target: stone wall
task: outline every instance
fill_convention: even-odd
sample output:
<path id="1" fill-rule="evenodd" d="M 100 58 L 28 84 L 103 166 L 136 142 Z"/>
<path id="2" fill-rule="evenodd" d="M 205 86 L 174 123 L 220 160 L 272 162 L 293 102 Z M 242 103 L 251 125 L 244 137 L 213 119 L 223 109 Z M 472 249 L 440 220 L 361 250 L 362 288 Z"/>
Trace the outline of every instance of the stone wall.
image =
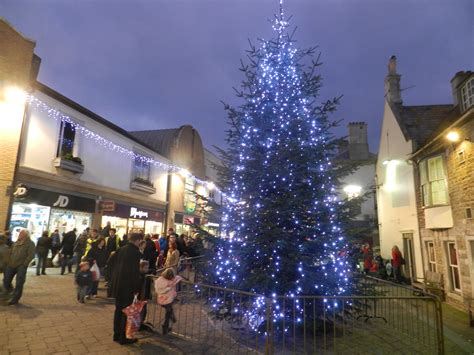
<path id="1" fill-rule="evenodd" d="M 415 177 L 418 213 L 424 260 L 424 269 L 428 268 L 426 241 L 434 241 L 437 272 L 443 273 L 447 302 L 464 310 L 467 302 L 474 297 L 473 292 L 474 271 L 472 258 L 468 253 L 474 253 L 469 242 L 473 241 L 472 245 L 474 249 L 474 219 L 466 217 L 466 209 L 470 208 L 474 214 L 474 142 L 462 138 L 471 137 L 474 131 L 474 113 L 471 108 L 470 115 L 463 125 L 458 128 L 462 139 L 458 142 L 450 143 L 443 137 L 433 144 L 431 149 L 426 150 L 417 159 L 421 159 L 438 154 L 442 154 L 445 160 L 449 198 L 449 202 L 452 211 L 454 227 L 446 229 L 432 230 L 425 228 L 425 218 L 419 179 L 419 172 L 417 164 Z M 461 285 L 461 292 L 454 291 L 451 284 L 448 263 L 448 257 L 446 247 L 448 241 L 456 242 L 460 267 Z M 463 159 L 460 159 L 460 154 L 463 154 Z"/>

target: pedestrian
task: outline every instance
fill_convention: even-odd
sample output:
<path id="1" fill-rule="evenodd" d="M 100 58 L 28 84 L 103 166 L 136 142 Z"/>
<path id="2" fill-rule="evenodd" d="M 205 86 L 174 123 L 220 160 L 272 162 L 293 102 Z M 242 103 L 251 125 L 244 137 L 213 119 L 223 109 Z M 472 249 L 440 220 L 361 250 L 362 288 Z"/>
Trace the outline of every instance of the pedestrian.
<path id="1" fill-rule="evenodd" d="M 116 229 L 114 228 L 110 228 L 108 238 L 107 236 L 106 243 L 106 250 L 109 257 L 111 253 L 116 251 L 120 246 L 120 239 L 116 234 Z"/>
<path id="2" fill-rule="evenodd" d="M 184 256 L 186 253 L 186 245 L 185 240 L 187 236 L 184 234 L 182 234 L 176 238 L 177 248 L 180 254 L 180 256 Z"/>
<path id="3" fill-rule="evenodd" d="M 46 275 L 46 265 L 48 253 L 51 248 L 51 240 L 48 235 L 48 231 L 44 231 L 41 237 L 37 240 L 36 249 L 36 256 L 37 260 L 36 265 L 36 275 L 39 276 L 40 274 L 40 269 L 42 275 Z"/>
<path id="4" fill-rule="evenodd" d="M 147 261 L 149 266 L 150 271 L 153 273 L 156 271 L 156 264 L 158 256 L 158 254 L 155 243 L 154 242 L 149 234 L 148 233 L 145 237 L 145 248 L 143 253 L 143 257 L 142 259 Z"/>
<path id="5" fill-rule="evenodd" d="M 88 238 L 89 228 L 87 228 L 76 240 L 74 246 L 74 258 L 77 264 L 76 269 L 76 273 L 77 273 L 80 267 L 81 262 L 83 261 L 82 259 L 85 254 L 87 246 L 87 242 Z"/>
<path id="6" fill-rule="evenodd" d="M 170 238 L 168 248 L 168 252 L 164 266 L 164 268 L 171 268 L 174 272 L 174 274 L 177 274 L 178 267 L 180 256 L 180 254 L 177 248 L 177 245 L 175 236 L 170 236 Z"/>
<path id="7" fill-rule="evenodd" d="M 15 288 L 8 304 L 11 305 L 17 305 L 22 295 L 24 283 L 25 283 L 27 270 L 29 264 L 34 257 L 35 253 L 35 243 L 30 238 L 29 230 L 22 229 L 19 234 L 17 241 L 12 246 L 10 257 L 4 272 L 4 277 L 3 282 L 5 295 L 8 297 L 12 290 L 12 282 L 14 277 L 16 276 L 16 281 Z"/>
<path id="8" fill-rule="evenodd" d="M 10 248 L 7 244 L 7 237 L 4 235 L 0 235 L 0 274 L 4 273 L 4 271 L 8 263 L 10 255 Z"/>
<path id="9" fill-rule="evenodd" d="M 116 253 L 115 264 L 111 282 L 111 294 L 115 299 L 114 328 L 113 340 L 123 345 L 137 342 L 137 339 L 127 339 L 125 333 L 126 317 L 122 310 L 131 304 L 134 298 L 140 291 L 140 260 L 142 255 L 139 250 L 138 246 L 141 240 L 141 236 L 136 233 L 132 233 L 129 238 L 127 244 L 121 248 Z"/>
<path id="10" fill-rule="evenodd" d="M 51 235 L 51 243 L 52 259 L 52 261 L 58 252 L 59 252 L 61 243 L 61 238 L 58 229 L 55 229 L 53 233 Z"/>
<path id="11" fill-rule="evenodd" d="M 61 275 L 64 275 L 66 267 L 68 267 L 68 272 L 72 274 L 72 270 L 74 251 L 74 247 L 76 239 L 76 233 L 77 229 L 75 227 L 74 229 L 66 233 L 63 238 L 61 245 L 60 254 L 62 255 L 61 262 Z"/>
<path id="12" fill-rule="evenodd" d="M 397 245 L 394 245 L 392 249 L 392 262 L 391 262 L 393 273 L 394 278 L 397 283 L 401 283 L 404 282 L 404 275 L 403 277 L 401 268 L 405 263 L 400 250 L 399 249 Z"/>
<path id="13" fill-rule="evenodd" d="M 104 270 L 104 277 L 106 282 L 107 294 L 107 298 L 111 297 L 112 279 L 112 278 L 114 271 L 116 258 L 116 254 L 117 252 L 113 251 L 108 258 L 105 269 Z"/>
<path id="14" fill-rule="evenodd" d="M 4 234 L 7 240 L 6 243 L 7 246 L 10 247 L 13 245 L 12 236 L 12 234 L 10 230 L 6 230 Z"/>
<path id="15" fill-rule="evenodd" d="M 365 244 L 362 249 L 363 259 L 363 263 L 364 273 L 367 274 L 369 273 L 371 268 L 372 268 L 372 259 L 373 261 L 372 251 L 369 244 Z"/>
<path id="16" fill-rule="evenodd" d="M 87 238 L 87 243 L 86 247 L 85 254 L 87 254 L 92 246 L 93 243 L 98 239 L 99 235 L 99 233 L 97 229 L 92 229 L 91 234 L 90 233 L 88 240 Z"/>
<path id="17" fill-rule="evenodd" d="M 124 234 L 122 239 L 119 243 L 120 247 L 127 245 L 128 241 L 128 234 Z"/>
<path id="18" fill-rule="evenodd" d="M 93 281 L 89 263 L 86 261 L 84 261 L 79 264 L 79 269 L 76 273 L 75 279 L 77 287 L 77 300 L 81 303 L 85 303 L 85 297 L 89 294 L 91 286 Z"/>
<path id="19" fill-rule="evenodd" d="M 168 244 L 168 242 L 165 234 L 163 233 L 162 232 L 159 238 L 160 250 L 161 251 L 164 253 L 165 256 L 167 254 Z"/>
<path id="20" fill-rule="evenodd" d="M 176 317 L 175 317 L 172 305 L 177 295 L 176 288 L 176 284 L 180 282 L 183 279 L 179 276 L 175 276 L 175 274 L 171 268 L 167 268 L 155 282 L 155 290 L 158 298 L 158 302 L 165 310 L 165 317 L 164 322 L 162 326 L 162 331 L 165 336 L 171 330 L 170 326 L 170 321 L 176 322 Z"/>
<path id="21" fill-rule="evenodd" d="M 112 222 L 108 221 L 106 222 L 106 226 L 102 228 L 101 233 L 101 235 L 105 238 L 109 236 L 109 234 L 111 227 L 111 223 Z"/>
<path id="22" fill-rule="evenodd" d="M 96 264 L 99 269 L 101 275 L 103 275 L 107 261 L 107 251 L 105 247 L 105 240 L 103 237 L 99 237 L 93 244 L 86 257 L 90 265 Z M 90 294 L 93 298 L 97 297 L 98 288 L 99 284 L 99 279 L 93 281 Z"/>

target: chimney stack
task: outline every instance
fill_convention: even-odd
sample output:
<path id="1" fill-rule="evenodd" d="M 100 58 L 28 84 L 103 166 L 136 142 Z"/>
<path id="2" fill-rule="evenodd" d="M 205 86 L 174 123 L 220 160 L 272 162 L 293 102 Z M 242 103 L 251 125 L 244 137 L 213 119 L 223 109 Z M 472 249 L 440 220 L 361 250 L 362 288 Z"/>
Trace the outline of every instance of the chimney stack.
<path id="1" fill-rule="evenodd" d="M 469 76 L 473 74 L 471 71 L 466 72 L 462 71 L 458 71 L 451 80 L 451 84 L 453 101 L 453 105 L 456 106 L 460 104 L 459 99 L 460 101 L 460 86 Z"/>
<path id="2" fill-rule="evenodd" d="M 351 122 L 348 124 L 349 138 L 349 144 L 348 148 L 350 160 L 364 160 L 369 159 L 369 150 L 367 132 L 367 124 L 364 122 Z"/>
<path id="3" fill-rule="evenodd" d="M 385 96 L 387 100 L 391 103 L 398 104 L 402 104 L 401 92 L 400 87 L 400 80 L 401 76 L 397 72 L 396 66 L 397 66 L 396 56 L 392 55 L 389 61 L 388 66 L 388 73 L 386 77 L 384 82 Z"/>

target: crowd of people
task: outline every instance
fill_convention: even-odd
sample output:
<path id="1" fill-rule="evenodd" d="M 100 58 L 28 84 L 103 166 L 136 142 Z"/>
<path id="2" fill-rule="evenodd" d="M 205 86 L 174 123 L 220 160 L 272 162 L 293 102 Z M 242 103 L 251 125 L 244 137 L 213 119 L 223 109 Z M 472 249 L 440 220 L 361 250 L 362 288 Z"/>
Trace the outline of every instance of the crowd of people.
<path id="1" fill-rule="evenodd" d="M 355 255 L 357 260 L 361 260 L 362 269 L 365 274 L 373 275 L 386 280 L 391 280 L 397 283 L 407 283 L 407 279 L 404 275 L 403 268 L 405 261 L 400 250 L 397 245 L 393 245 L 391 252 L 391 259 L 383 259 L 380 253 L 375 253 L 368 243 L 366 243 L 361 246 L 356 245 L 352 254 Z"/>
<path id="2" fill-rule="evenodd" d="M 101 230 L 87 228 L 79 236 L 75 228 L 61 235 L 57 229 L 50 234 L 45 230 L 35 245 L 26 229 L 20 231 L 17 241 L 13 243 L 8 232 L 0 236 L 0 273 L 3 273 L 3 288 L 2 295 L 10 306 L 18 303 L 22 295 L 28 267 L 35 260 L 36 276 L 46 275 L 50 254 L 52 266 L 60 266 L 60 274 L 73 273 L 77 290 L 77 301 L 83 303 L 97 297 L 100 280 L 105 280 L 106 297 L 115 298 L 114 331 L 113 340 L 123 344 L 130 344 L 136 342 L 136 338 L 127 338 L 125 331 L 126 317 L 123 310 L 133 303 L 136 296 L 140 299 L 149 299 L 152 286 L 157 294 L 157 301 L 165 309 L 165 317 L 162 330 L 165 335 L 170 331 L 170 324 L 176 321 L 172 306 L 176 293 L 176 285 L 181 279 L 177 274 L 181 256 L 196 256 L 193 238 L 183 235 L 178 236 L 171 227 L 166 235 L 131 233 L 120 238 L 116 235 L 116 231 L 109 223 Z M 142 322 L 146 317 L 146 305 L 142 311 Z M 147 326 L 143 323 L 140 330 L 147 330 Z M 11 283 L 16 275 L 15 288 Z M 155 278 L 147 277 L 156 274 Z"/>

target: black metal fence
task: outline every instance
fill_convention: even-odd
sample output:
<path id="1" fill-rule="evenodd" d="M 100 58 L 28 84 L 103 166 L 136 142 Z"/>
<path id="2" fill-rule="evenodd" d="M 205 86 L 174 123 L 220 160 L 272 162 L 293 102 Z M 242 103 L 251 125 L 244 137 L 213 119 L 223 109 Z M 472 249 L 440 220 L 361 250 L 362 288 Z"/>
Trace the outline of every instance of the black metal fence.
<path id="1" fill-rule="evenodd" d="M 180 287 L 177 300 L 174 305 L 176 321 L 172 326 L 172 335 L 185 339 L 199 346 L 200 351 L 210 354 L 231 354 L 254 353 L 277 354 L 315 354 L 324 353 L 339 354 L 356 353 L 383 354 L 393 352 L 405 353 L 438 354 L 444 353 L 441 307 L 439 300 L 433 297 L 418 293 L 413 289 L 397 285 L 381 280 L 369 278 L 361 278 L 358 282 L 366 294 L 354 296 L 312 296 L 290 297 L 277 296 L 270 298 L 251 293 L 208 285 L 189 282 L 183 282 Z M 160 332 L 165 312 L 156 302 L 155 294 L 150 302 L 147 321 Z"/>

